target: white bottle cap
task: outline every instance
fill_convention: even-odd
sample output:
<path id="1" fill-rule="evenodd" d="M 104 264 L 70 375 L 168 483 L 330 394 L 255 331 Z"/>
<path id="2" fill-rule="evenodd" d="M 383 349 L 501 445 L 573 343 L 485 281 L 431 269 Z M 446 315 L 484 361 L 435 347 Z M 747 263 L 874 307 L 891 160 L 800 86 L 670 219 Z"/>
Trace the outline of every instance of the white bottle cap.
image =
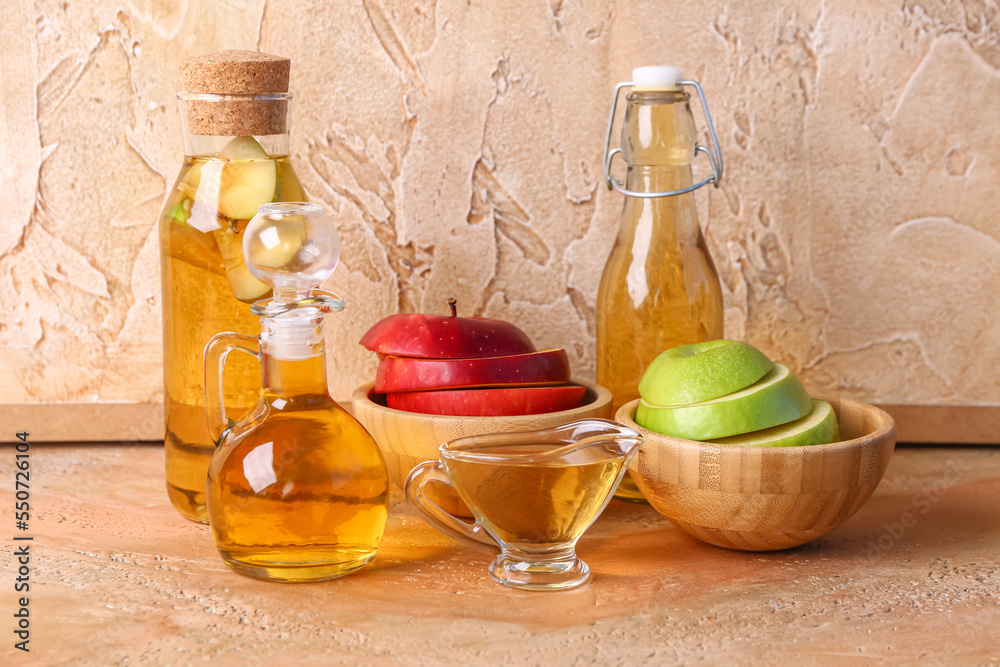
<path id="1" fill-rule="evenodd" d="M 632 73 L 633 89 L 662 90 L 676 90 L 680 88 L 679 82 L 683 77 L 683 68 L 672 66 L 644 66 L 633 69 Z"/>

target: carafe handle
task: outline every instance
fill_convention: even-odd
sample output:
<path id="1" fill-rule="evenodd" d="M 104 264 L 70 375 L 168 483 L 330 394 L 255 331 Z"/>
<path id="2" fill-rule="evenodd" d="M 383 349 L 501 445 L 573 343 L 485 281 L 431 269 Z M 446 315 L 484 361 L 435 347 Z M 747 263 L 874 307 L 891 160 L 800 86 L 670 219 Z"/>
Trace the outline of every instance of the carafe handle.
<path id="1" fill-rule="evenodd" d="M 432 460 L 423 463 L 413 468 L 405 481 L 404 489 L 407 500 L 421 516 L 424 520 L 443 533 L 476 548 L 494 550 L 498 548 L 498 544 L 490 537 L 478 522 L 468 523 L 443 510 L 426 496 L 423 489 L 427 483 L 436 482 L 451 486 L 450 481 L 439 460 Z"/>
<path id="2" fill-rule="evenodd" d="M 212 337 L 206 345 L 204 352 L 205 396 L 209 431 L 214 442 L 217 446 L 228 430 L 236 423 L 231 419 L 225 413 L 225 396 L 223 386 L 223 373 L 226 359 L 230 351 L 240 351 L 260 359 L 258 337 L 232 332 L 223 332 Z"/>

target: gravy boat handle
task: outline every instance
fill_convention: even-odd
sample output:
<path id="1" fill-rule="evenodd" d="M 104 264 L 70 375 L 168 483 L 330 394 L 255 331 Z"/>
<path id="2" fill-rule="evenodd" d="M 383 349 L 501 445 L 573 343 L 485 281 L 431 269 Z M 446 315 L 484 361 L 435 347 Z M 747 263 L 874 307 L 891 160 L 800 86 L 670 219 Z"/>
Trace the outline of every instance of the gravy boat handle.
<path id="1" fill-rule="evenodd" d="M 468 523 L 443 510 L 425 495 L 423 490 L 426 483 L 435 482 L 447 485 L 453 489 L 440 461 L 434 460 L 425 462 L 413 468 L 405 481 L 404 490 L 407 501 L 429 524 L 441 532 L 459 541 L 480 549 L 495 551 L 500 547 L 488 534 L 478 522 Z"/>

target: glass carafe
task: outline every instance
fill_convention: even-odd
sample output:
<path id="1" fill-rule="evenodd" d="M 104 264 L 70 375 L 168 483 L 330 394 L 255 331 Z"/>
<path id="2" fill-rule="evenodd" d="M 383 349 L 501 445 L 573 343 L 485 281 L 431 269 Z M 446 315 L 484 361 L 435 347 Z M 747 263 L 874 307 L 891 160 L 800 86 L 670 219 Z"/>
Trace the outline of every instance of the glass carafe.
<path id="1" fill-rule="evenodd" d="M 364 566 L 375 556 L 386 524 L 389 483 L 382 452 L 362 425 L 328 395 L 322 326 L 325 313 L 342 310 L 343 302 L 335 296 L 313 289 L 331 273 L 340 249 L 335 230 L 318 205 L 293 203 L 265 205 L 247 229 L 244 249 L 251 271 L 275 289 L 273 298 L 260 300 L 251 308 L 260 318 L 260 337 L 230 332 L 215 335 L 205 349 L 206 403 L 213 436 L 220 442 L 208 470 L 208 514 L 216 545 L 225 562 L 236 571 L 264 580 L 292 582 L 317 581 L 346 575 Z M 226 360 L 230 351 L 241 351 L 260 360 L 261 370 L 257 406 L 236 421 L 226 408 L 223 389 L 231 377 Z"/>
<path id="2" fill-rule="evenodd" d="M 685 85 L 692 85 L 702 95 L 698 82 L 682 81 L 679 68 L 653 67 L 634 69 L 634 81 L 617 86 L 609 122 L 605 160 L 605 173 L 609 186 L 625 195 L 620 228 L 600 280 L 597 304 L 597 382 L 612 391 L 615 409 L 639 397 L 638 384 L 648 364 L 661 352 L 676 345 L 723 338 L 723 304 L 719 279 L 698 221 L 692 191 L 711 181 L 718 185 L 722 174 L 722 163 L 707 107 L 701 97 L 716 148 L 715 153 L 699 145 Z M 611 128 L 619 90 L 630 85 L 619 148 L 610 149 Z M 692 175 L 692 162 L 698 151 L 710 156 L 714 174 L 696 185 Z M 628 500 L 643 500 L 631 477 L 624 477 L 616 497 Z M 624 184 L 610 176 L 611 159 L 619 153 L 628 167 Z"/>
<path id="3" fill-rule="evenodd" d="M 170 191 L 159 222 L 164 352 L 165 454 L 166 485 L 171 502 L 185 518 L 205 522 L 205 476 L 215 445 L 206 426 L 202 364 L 203 349 L 210 338 L 220 330 L 254 335 L 259 324 L 249 305 L 271 291 L 248 271 L 242 255 L 242 234 L 260 204 L 276 201 L 302 201 L 305 195 L 288 158 L 288 118 L 291 96 L 287 92 L 287 59 L 246 52 L 224 52 L 207 59 L 189 61 L 182 66 L 185 82 L 198 90 L 179 93 L 184 135 L 185 157 L 179 175 Z M 234 359 L 227 372 L 225 407 L 232 414 L 243 414 L 257 402 L 259 370 L 252 359 Z M 253 88 L 239 88 L 238 72 L 257 72 L 253 82 L 280 90 L 262 92 Z"/>

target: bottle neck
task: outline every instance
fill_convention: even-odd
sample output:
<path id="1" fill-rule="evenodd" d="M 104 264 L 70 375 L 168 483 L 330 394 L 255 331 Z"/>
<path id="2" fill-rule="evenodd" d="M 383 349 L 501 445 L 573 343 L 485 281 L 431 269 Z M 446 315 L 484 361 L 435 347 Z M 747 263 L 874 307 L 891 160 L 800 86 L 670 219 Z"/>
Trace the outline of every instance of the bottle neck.
<path id="1" fill-rule="evenodd" d="M 629 165 L 625 181 L 627 189 L 634 192 L 660 192 L 681 189 L 691 186 L 693 182 L 691 164 L 675 165 L 648 165 L 634 164 Z M 691 197 L 693 193 L 686 193 L 675 197 Z"/>
<path id="2" fill-rule="evenodd" d="M 680 91 L 658 91 L 654 92 L 633 92 L 629 96 L 622 128 L 621 142 L 622 158 L 630 166 L 641 166 L 671 168 L 686 167 L 690 172 L 690 165 L 694 158 L 697 136 L 687 94 Z"/>
<path id="3" fill-rule="evenodd" d="M 254 137 L 270 158 L 288 155 L 288 137 L 292 95 L 286 92 L 246 95 L 208 94 L 182 91 L 178 94 L 186 156 L 214 156 L 222 150 L 236 137 Z M 258 156 L 235 156 L 242 159 L 254 158 Z"/>
<path id="4" fill-rule="evenodd" d="M 216 156 L 221 152 L 231 143 L 235 136 L 231 135 L 192 135 L 184 132 L 185 154 L 191 157 Z M 285 133 L 254 137 L 269 158 L 277 158 L 289 155 L 289 134 Z"/>
<path id="5" fill-rule="evenodd" d="M 294 360 L 280 359 L 266 352 L 262 353 L 262 382 L 264 399 L 273 404 L 278 399 L 295 402 L 310 401 L 328 398 L 328 391 L 325 353 L 322 342 L 316 346 L 319 354 L 310 358 Z"/>
<path id="6" fill-rule="evenodd" d="M 692 191 L 682 194 L 664 197 L 648 198 L 625 196 L 620 231 L 620 242 L 631 245 L 636 235 L 652 238 L 663 253 L 683 244 L 696 242 L 701 233 Z M 690 165 L 674 166 L 657 166 L 631 165 L 625 180 L 627 189 L 634 192 L 660 192 L 680 189 L 692 185 L 692 174 Z"/>
<path id="7" fill-rule="evenodd" d="M 686 188 L 693 184 L 692 163 L 696 141 L 696 132 L 687 94 L 682 91 L 657 91 L 634 92 L 629 95 L 621 136 L 622 156 L 628 167 L 625 181 L 626 189 L 634 192 L 647 193 L 671 191 Z M 661 252 L 685 242 L 695 240 L 700 232 L 692 192 L 658 198 L 625 197 L 620 242 L 631 245 L 636 237 L 648 238 Z"/>
<path id="8" fill-rule="evenodd" d="M 272 396 L 287 399 L 299 396 L 328 397 L 325 348 L 323 334 L 323 316 L 316 307 L 304 307 L 271 316 L 265 315 L 261 319 L 262 384 L 265 398 Z"/>

